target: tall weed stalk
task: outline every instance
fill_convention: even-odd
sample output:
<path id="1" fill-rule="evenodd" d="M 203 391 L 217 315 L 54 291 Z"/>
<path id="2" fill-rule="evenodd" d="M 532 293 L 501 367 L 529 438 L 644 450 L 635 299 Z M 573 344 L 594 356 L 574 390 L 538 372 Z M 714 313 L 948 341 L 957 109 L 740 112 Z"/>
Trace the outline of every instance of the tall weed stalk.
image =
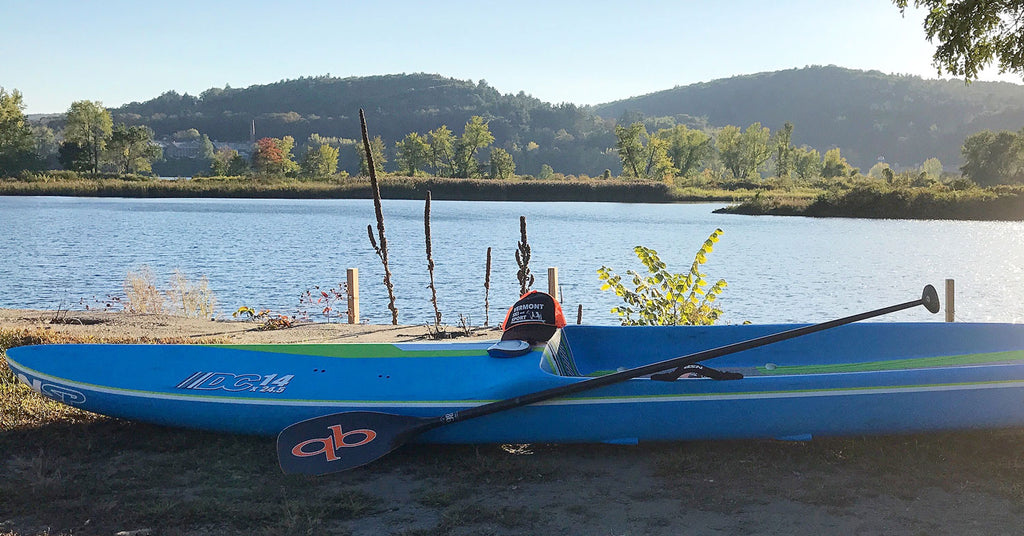
<path id="1" fill-rule="evenodd" d="M 485 283 L 484 281 L 485 294 L 484 298 L 485 314 L 485 318 L 484 325 L 485 327 L 489 325 L 489 295 L 492 261 L 492 248 L 488 246 L 486 254 Z"/>
<path id="2" fill-rule="evenodd" d="M 535 280 L 534 276 L 530 273 L 529 264 L 531 253 L 531 249 L 527 240 L 527 234 L 526 217 L 521 215 L 520 222 L 521 241 L 517 245 L 517 249 L 515 253 L 516 262 L 519 267 L 517 277 L 520 284 L 520 296 L 525 295 L 533 284 Z"/>
<path id="3" fill-rule="evenodd" d="M 367 160 L 373 195 L 379 242 L 379 247 L 373 236 L 372 226 L 368 225 L 367 230 L 371 244 L 382 262 L 384 270 L 384 277 L 383 281 L 388 291 L 389 299 L 389 309 L 392 314 L 392 325 L 398 325 L 398 309 L 395 303 L 395 296 L 388 259 L 388 253 L 382 209 L 380 189 L 377 178 L 363 108 L 359 112 L 362 137 Z"/>
<path id="4" fill-rule="evenodd" d="M 431 293 L 431 300 L 435 314 L 435 320 L 434 324 L 435 328 L 439 328 L 442 319 L 442 315 L 438 307 L 437 296 L 434 278 L 434 269 L 435 265 L 432 256 L 431 234 L 430 221 L 431 197 L 431 193 L 428 189 L 426 196 L 424 214 L 425 246 L 426 251 L 427 267 L 429 275 L 429 286 Z"/>

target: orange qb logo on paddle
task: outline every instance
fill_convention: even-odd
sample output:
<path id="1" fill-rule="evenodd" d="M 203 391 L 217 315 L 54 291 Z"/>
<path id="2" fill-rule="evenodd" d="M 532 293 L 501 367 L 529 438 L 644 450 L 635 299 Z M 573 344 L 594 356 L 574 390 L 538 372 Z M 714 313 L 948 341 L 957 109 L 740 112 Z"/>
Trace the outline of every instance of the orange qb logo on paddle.
<path id="1" fill-rule="evenodd" d="M 308 457 L 322 454 L 326 456 L 327 461 L 334 461 L 339 459 L 337 452 L 339 448 L 347 448 L 363 446 L 373 441 L 377 435 L 375 431 L 368 429 L 359 429 L 346 432 L 342 430 L 341 425 L 332 425 L 327 428 L 332 432 L 328 437 L 310 439 L 297 444 L 290 450 L 293 455 L 299 457 Z M 348 442 L 348 437 L 353 436 L 362 436 L 361 440 L 354 442 Z M 319 449 L 311 451 L 306 450 L 309 445 L 319 445 Z"/>

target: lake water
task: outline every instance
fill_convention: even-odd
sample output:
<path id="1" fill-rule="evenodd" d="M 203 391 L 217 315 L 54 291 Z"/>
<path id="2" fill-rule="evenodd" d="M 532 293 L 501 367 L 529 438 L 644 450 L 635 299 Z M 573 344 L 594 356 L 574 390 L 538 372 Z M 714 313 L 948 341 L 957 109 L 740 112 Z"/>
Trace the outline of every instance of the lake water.
<path id="1" fill-rule="evenodd" d="M 604 264 L 619 273 L 642 268 L 631 249 L 640 244 L 657 250 L 672 271 L 687 271 L 697 249 L 716 227 L 725 231 L 704 269 L 711 280 L 726 279 L 729 285 L 719 302 L 727 322 L 817 322 L 915 299 L 927 282 L 940 290 L 946 277 L 957 280 L 957 320 L 1024 322 L 1024 223 L 829 219 L 719 215 L 711 212 L 722 204 L 531 203 L 433 201 L 432 206 L 432 244 L 439 304 L 446 323 L 456 324 L 461 313 L 474 325 L 484 324 L 485 249 L 493 247 L 490 324 L 499 323 L 518 293 L 514 254 L 519 237 L 519 215 L 526 216 L 536 289 L 547 289 L 546 267 L 559 267 L 563 305 L 570 323 L 575 321 L 578 303 L 583 305 L 584 323 L 617 324 L 617 317 L 608 311 L 620 301 L 611 292 L 601 292 L 596 270 Z M 147 264 L 165 287 L 176 268 L 194 280 L 205 275 L 217 297 L 222 318 L 244 305 L 290 315 L 299 310 L 299 295 L 316 285 L 327 289 L 345 281 L 345 268 L 360 268 L 362 318 L 373 323 L 390 323 L 382 266 L 368 242 L 366 226 L 375 223 L 372 200 L 280 200 L 116 199 L 40 197 L 0 197 L 0 307 L 53 309 L 59 306 L 102 306 L 108 295 L 121 295 L 125 274 Z M 383 207 L 400 324 L 426 324 L 433 320 L 424 249 L 422 202 L 385 200 Z M 942 320 L 917 307 L 885 318 L 898 321 Z"/>

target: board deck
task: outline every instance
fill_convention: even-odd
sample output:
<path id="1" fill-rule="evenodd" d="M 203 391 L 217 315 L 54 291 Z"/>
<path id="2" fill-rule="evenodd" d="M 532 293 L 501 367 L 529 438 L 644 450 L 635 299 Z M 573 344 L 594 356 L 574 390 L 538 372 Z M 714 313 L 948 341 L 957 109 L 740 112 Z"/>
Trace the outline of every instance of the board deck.
<path id="1" fill-rule="evenodd" d="M 535 347 L 518 357 L 496 358 L 487 355 L 492 342 L 268 345 L 49 345 L 12 348 L 7 360 L 19 379 L 40 393 L 73 406 L 108 415 L 159 424 L 249 434 L 274 435 L 292 423 L 340 411 L 379 411 L 424 418 L 584 380 L 589 375 L 656 361 L 791 328 L 779 325 L 648 328 L 569 326 L 546 347 Z M 688 378 L 667 382 L 641 378 L 429 431 L 418 439 L 431 442 L 624 442 L 714 438 L 781 437 L 903 432 L 1024 425 L 1024 326 L 1003 324 L 916 324 L 866 323 L 842 327 L 776 345 L 717 358 L 707 365 L 745 374 L 744 379 L 720 381 Z"/>

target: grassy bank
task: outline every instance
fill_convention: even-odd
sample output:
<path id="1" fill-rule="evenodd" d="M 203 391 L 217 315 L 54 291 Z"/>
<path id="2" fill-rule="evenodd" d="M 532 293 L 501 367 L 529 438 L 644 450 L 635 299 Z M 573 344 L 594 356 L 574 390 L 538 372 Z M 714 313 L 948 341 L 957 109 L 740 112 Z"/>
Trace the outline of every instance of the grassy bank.
<path id="1" fill-rule="evenodd" d="M 429 189 L 434 199 L 482 201 L 552 201 L 665 203 L 671 202 L 720 201 L 732 202 L 752 197 L 758 189 L 755 185 L 743 183 L 699 187 L 687 186 L 678 187 L 662 182 L 612 179 L 558 180 L 518 179 L 502 180 L 388 176 L 380 179 L 381 195 L 390 199 L 423 199 Z M 369 179 L 360 177 L 311 181 L 277 177 L 222 177 L 168 180 L 139 177 L 84 177 L 67 171 L 0 180 L 0 195 L 17 196 L 41 195 L 46 196 L 124 197 L 141 198 L 271 198 L 294 199 L 372 199 Z M 789 195 L 803 198 L 812 197 L 819 190 L 807 189 L 793 192 Z"/>
<path id="2" fill-rule="evenodd" d="M 1003 186 L 954 190 L 942 185 L 926 187 L 892 187 L 878 183 L 856 186 L 849 190 L 832 189 L 812 199 L 788 199 L 768 193 L 753 196 L 739 204 L 715 211 L 722 213 L 754 215 L 792 215 L 814 217 L 831 217 L 976 220 L 1019 221 L 1024 220 L 1024 186 Z"/>
<path id="3" fill-rule="evenodd" d="M 168 180 L 127 180 L 119 178 L 63 178 L 58 180 L 7 180 L 0 182 L 0 195 L 35 195 L 156 198 L 271 198 L 294 199 L 363 199 L 372 198 L 369 180 L 353 178 L 315 182 L 283 178 L 219 178 Z M 668 202 L 673 200 L 670 189 L 665 184 L 615 181 L 574 182 L 570 181 L 510 180 L 505 181 L 466 179 L 387 177 L 380 181 L 382 196 L 393 199 L 423 199 L 429 189 L 434 199 L 461 200 L 534 201 L 595 201 Z"/>

